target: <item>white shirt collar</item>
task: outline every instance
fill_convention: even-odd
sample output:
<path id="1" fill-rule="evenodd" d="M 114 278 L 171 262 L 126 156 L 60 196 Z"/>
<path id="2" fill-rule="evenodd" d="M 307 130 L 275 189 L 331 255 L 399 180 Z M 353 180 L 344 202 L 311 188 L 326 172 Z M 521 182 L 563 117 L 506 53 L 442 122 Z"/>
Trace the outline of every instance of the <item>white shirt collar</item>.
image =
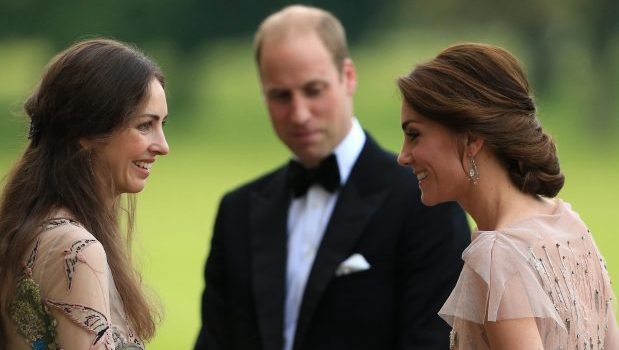
<path id="1" fill-rule="evenodd" d="M 352 126 L 345 138 L 334 148 L 333 152 L 336 156 L 342 186 L 346 183 L 354 165 L 364 146 L 366 139 L 366 135 L 361 126 L 357 118 L 353 116 L 352 121 Z M 298 160 L 297 156 L 293 154 L 292 157 L 294 160 Z"/>
<path id="2" fill-rule="evenodd" d="M 357 118 L 353 117 L 352 126 L 346 137 L 336 146 L 333 152 L 336 156 L 342 185 L 346 183 L 354 165 L 363 148 L 366 140 L 366 136 Z"/>

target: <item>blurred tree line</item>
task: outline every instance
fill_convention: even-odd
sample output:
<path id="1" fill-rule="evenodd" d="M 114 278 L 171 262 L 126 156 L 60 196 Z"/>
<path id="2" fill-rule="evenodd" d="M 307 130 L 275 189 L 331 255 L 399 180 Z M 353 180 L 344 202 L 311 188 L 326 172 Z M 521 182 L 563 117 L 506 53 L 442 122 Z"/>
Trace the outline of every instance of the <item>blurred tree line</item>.
<path id="1" fill-rule="evenodd" d="M 51 41 L 58 50 L 75 41 L 77 36 L 91 33 L 121 38 L 125 41 L 143 43 L 154 40 L 172 42 L 176 48 L 188 52 L 200 47 L 206 42 L 232 36 L 248 35 L 254 32 L 261 20 L 269 14 L 289 4 L 291 1 L 277 0 L 233 0 L 225 1 L 203 0 L 133 0 L 127 1 L 111 0 L 94 0 L 90 1 L 72 0 L 40 1 L 34 0 L 1 0 L 0 5 L 0 38 L 30 36 L 42 36 Z M 388 2 L 379 2 L 372 0 L 338 1 L 317 0 L 310 3 L 316 6 L 326 8 L 336 14 L 346 25 L 348 34 L 353 40 L 357 39 L 368 26 L 368 22 L 376 18 L 382 8 L 388 7 Z"/>
<path id="2" fill-rule="evenodd" d="M 528 72 L 536 94 L 544 96 L 552 93 L 553 84 L 559 80 L 556 74 L 571 74 L 558 67 L 562 61 L 568 61 L 575 57 L 565 56 L 565 46 L 580 46 L 587 54 L 589 67 L 579 67 L 591 73 L 591 84 L 587 115 L 592 131 L 598 134 L 611 132 L 617 120 L 617 101 L 619 101 L 618 66 L 616 62 L 619 46 L 619 1 L 615 0 L 445 0 L 436 1 L 415 0 L 403 0 L 399 2 L 393 17 L 400 17 L 395 23 L 415 22 L 440 24 L 452 27 L 469 27 L 473 26 L 491 28 L 499 24 L 516 36 L 528 52 Z M 571 83 L 569 79 L 560 79 L 561 83 Z"/>
<path id="3" fill-rule="evenodd" d="M 555 79 L 557 63 L 571 57 L 562 57 L 559 44 L 569 42 L 576 42 L 588 52 L 595 87 L 591 101 L 592 126 L 598 131 L 612 128 L 619 88 L 614 80 L 619 33 L 619 0 L 398 0 L 313 0 L 303 2 L 328 9 L 341 19 L 353 44 L 378 28 L 382 30 L 400 26 L 435 26 L 448 25 L 451 29 L 481 27 L 498 23 L 515 35 L 528 50 L 529 71 L 538 95 L 546 95 Z M 0 40 L 30 37 L 43 38 L 58 50 L 87 35 L 105 35 L 141 45 L 163 42 L 180 54 L 174 56 L 178 69 L 174 74 L 191 81 L 191 63 L 198 51 L 208 49 L 209 42 L 231 37 L 250 36 L 265 16 L 291 2 L 282 0 L 93 0 L 89 1 L 73 0 L 40 1 L 34 0 L 0 0 Z M 191 88 L 187 83 L 185 88 L 174 92 L 176 100 L 191 106 Z"/>

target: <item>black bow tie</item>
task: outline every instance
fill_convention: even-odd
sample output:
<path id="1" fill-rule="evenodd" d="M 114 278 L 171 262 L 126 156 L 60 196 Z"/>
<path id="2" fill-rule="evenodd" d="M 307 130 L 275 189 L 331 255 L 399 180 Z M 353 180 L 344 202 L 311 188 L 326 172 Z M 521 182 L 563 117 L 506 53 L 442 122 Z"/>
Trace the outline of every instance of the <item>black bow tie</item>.
<path id="1" fill-rule="evenodd" d="M 305 195 L 311 185 L 316 183 L 321 185 L 326 191 L 333 192 L 339 188 L 340 184 L 340 176 L 336 158 L 334 154 L 333 154 L 322 161 L 317 168 L 307 169 L 297 161 L 291 160 L 289 166 L 288 180 L 290 188 L 294 197 L 299 197 Z"/>

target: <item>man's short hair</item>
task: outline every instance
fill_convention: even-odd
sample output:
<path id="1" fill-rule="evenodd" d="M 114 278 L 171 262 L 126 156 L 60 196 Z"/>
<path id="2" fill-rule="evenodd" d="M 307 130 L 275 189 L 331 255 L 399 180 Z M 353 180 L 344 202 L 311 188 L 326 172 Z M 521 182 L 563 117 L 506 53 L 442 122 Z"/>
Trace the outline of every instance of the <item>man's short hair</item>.
<path id="1" fill-rule="evenodd" d="M 268 16 L 260 25 L 254 37 L 254 53 L 256 62 L 259 67 L 260 61 L 261 49 L 265 40 L 281 40 L 290 35 L 316 33 L 330 54 L 337 69 L 341 72 L 342 66 L 342 62 L 349 57 L 349 54 L 345 31 L 341 23 L 334 15 L 327 11 L 319 8 L 301 5 L 290 5 Z"/>

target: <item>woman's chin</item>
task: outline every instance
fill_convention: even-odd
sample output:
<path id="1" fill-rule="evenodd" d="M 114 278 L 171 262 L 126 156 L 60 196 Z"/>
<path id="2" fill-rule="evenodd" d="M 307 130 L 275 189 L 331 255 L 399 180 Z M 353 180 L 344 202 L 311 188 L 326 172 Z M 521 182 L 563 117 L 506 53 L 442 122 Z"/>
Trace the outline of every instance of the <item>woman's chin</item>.
<path id="1" fill-rule="evenodd" d="M 437 200 L 437 199 L 427 195 L 425 195 L 422 193 L 421 197 L 421 201 L 424 205 L 429 206 L 433 206 L 441 203 L 443 201 Z"/>

